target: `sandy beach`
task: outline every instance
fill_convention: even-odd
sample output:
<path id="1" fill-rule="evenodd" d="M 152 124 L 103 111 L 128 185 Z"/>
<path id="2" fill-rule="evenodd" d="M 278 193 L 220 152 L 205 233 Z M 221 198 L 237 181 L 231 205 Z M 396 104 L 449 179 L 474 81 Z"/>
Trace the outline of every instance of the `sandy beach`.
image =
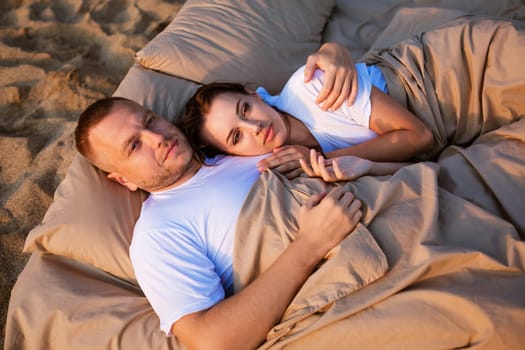
<path id="1" fill-rule="evenodd" d="M 95 0 L 91 1 L 73 0 L 5 0 L 0 2 L 0 249 L 0 317 L 2 321 L 1 343 L 4 343 L 6 313 L 12 287 L 29 257 L 21 251 L 28 232 L 40 222 L 52 200 L 54 191 L 63 178 L 74 154 L 74 147 L 72 135 L 79 113 L 96 99 L 111 95 L 133 62 L 133 55 L 158 33 L 176 14 L 184 1 L 168 0 Z"/>

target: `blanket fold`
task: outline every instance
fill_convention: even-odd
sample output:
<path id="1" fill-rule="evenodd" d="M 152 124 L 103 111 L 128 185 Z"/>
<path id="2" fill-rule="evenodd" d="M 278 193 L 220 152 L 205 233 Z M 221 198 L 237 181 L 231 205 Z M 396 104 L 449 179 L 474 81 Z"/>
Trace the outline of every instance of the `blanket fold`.
<path id="1" fill-rule="evenodd" d="M 261 349 L 296 349 L 345 348 L 374 349 L 380 348 L 427 349 L 460 348 L 493 349 L 520 349 L 525 341 L 525 257 L 524 226 L 521 198 L 525 198 L 525 118 L 520 118 L 525 112 L 525 69 L 516 61 L 525 56 L 525 31 L 515 23 L 475 17 L 462 17 L 446 26 L 421 34 L 390 49 L 369 54 L 370 61 L 381 65 L 389 83 L 389 89 L 431 127 L 438 141 L 430 157 L 438 162 L 420 162 L 404 168 L 392 176 L 378 177 L 363 177 L 355 181 L 326 185 L 320 179 L 298 178 L 291 181 L 271 172 L 265 173 L 253 188 L 243 207 L 237 227 L 234 260 L 236 290 L 241 289 L 266 269 L 293 239 L 298 224 L 294 220 L 302 203 L 309 195 L 327 190 L 333 186 L 344 186 L 363 202 L 364 214 L 361 224 L 334 251 L 334 255 L 315 271 L 284 314 L 280 324 L 272 329 Z"/>
<path id="2" fill-rule="evenodd" d="M 437 29 L 421 33 L 411 39 L 405 40 L 387 49 L 371 51 L 363 58 L 368 64 L 376 64 L 380 67 L 387 81 L 389 94 L 408 108 L 422 120 L 432 131 L 436 141 L 432 151 L 424 155 L 425 159 L 435 157 L 448 145 L 468 145 L 481 135 L 485 133 L 512 122 L 525 114 L 525 101 L 523 94 L 525 87 L 525 70 L 521 61 L 525 54 L 525 35 L 523 22 L 497 19 L 470 15 L 458 18 Z"/>

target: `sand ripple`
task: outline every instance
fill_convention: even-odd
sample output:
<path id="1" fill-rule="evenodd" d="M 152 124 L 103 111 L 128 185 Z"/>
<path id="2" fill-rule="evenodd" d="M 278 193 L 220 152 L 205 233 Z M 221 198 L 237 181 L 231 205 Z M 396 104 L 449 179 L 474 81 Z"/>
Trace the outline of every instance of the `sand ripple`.
<path id="1" fill-rule="evenodd" d="M 0 251 L 0 317 L 2 321 L 2 346 L 6 311 L 11 288 L 27 259 L 21 252 L 22 245 L 29 230 L 40 222 L 51 201 L 55 189 L 63 178 L 74 153 L 72 135 L 78 114 L 91 102 L 112 93 L 133 62 L 133 54 L 155 36 L 175 15 L 184 1 L 143 0 L 139 1 L 125 0 L 1 0 L 0 5 Z"/>

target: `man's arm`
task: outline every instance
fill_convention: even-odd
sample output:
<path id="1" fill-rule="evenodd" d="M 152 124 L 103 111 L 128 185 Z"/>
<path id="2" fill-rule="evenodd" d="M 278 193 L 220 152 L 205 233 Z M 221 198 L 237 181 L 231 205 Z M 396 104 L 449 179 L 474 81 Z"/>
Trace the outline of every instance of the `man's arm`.
<path id="1" fill-rule="evenodd" d="M 357 74 L 355 70 L 355 65 L 349 51 L 343 46 L 336 43 L 324 43 L 317 52 L 309 56 L 305 65 L 304 76 L 304 83 L 310 81 L 313 77 L 316 69 L 322 69 L 325 73 L 323 86 L 315 102 L 320 105 L 323 110 L 336 110 L 346 101 L 348 105 L 352 105 L 357 95 L 358 89 Z"/>
<path id="2" fill-rule="evenodd" d="M 354 198 L 352 194 L 338 187 L 325 196 L 321 195 L 313 196 L 302 206 L 299 217 L 299 233 L 296 239 L 262 275 L 240 292 L 206 310 L 186 315 L 172 325 L 172 331 L 184 345 L 191 349 L 254 349 L 263 342 L 268 331 L 278 322 L 289 303 L 311 273 L 314 268 L 330 249 L 335 246 L 354 229 L 361 217 L 360 202 Z"/>

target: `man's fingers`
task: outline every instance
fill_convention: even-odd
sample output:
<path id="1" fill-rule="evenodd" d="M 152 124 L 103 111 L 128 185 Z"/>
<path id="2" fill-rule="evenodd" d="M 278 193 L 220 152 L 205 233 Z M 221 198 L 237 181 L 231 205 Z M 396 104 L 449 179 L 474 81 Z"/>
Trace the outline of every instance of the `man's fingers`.
<path id="1" fill-rule="evenodd" d="M 336 200 L 334 201 L 343 207 L 346 208 L 351 212 L 361 209 L 361 201 L 355 198 L 354 194 L 343 187 L 339 186 L 332 189 L 326 196 Z"/>
<path id="2" fill-rule="evenodd" d="M 361 220 L 362 216 L 363 215 L 362 210 L 358 209 L 352 216 L 351 219 L 353 223 L 357 223 Z"/>
<path id="3" fill-rule="evenodd" d="M 317 194 L 312 195 L 303 203 L 303 207 L 305 207 L 309 209 L 313 208 L 315 206 L 327 195 L 326 192 L 322 192 Z"/>
<path id="4" fill-rule="evenodd" d="M 339 200 L 340 204 L 344 207 L 350 207 L 352 204 L 355 198 L 353 193 L 348 191 L 346 192 L 344 192 Z"/>
<path id="5" fill-rule="evenodd" d="M 339 201 L 344 194 L 346 193 L 345 189 L 341 186 L 339 186 L 334 188 L 325 196 L 333 198 L 335 201 Z"/>
<path id="6" fill-rule="evenodd" d="M 357 199 L 352 195 L 352 198 L 349 204 L 349 208 L 351 212 L 353 212 L 357 211 L 361 209 L 361 201 Z"/>

